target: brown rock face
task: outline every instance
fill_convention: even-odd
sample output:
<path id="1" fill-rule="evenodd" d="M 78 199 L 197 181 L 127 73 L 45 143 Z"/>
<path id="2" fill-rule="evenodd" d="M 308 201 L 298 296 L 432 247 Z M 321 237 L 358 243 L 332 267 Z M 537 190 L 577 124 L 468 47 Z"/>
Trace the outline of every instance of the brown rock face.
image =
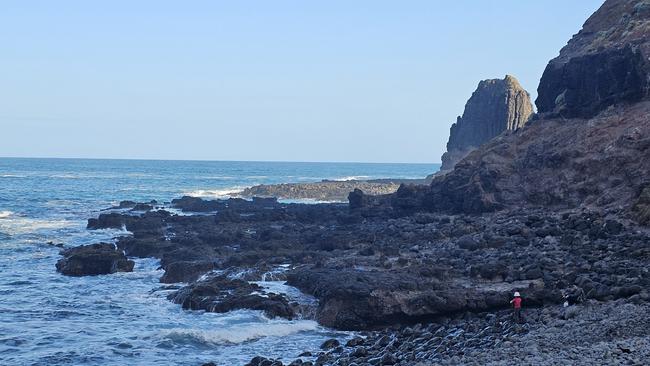
<path id="1" fill-rule="evenodd" d="M 540 82 L 536 103 L 539 113 L 555 116 L 589 118 L 611 105 L 623 102 L 636 102 L 650 97 L 650 61 L 650 2 L 646 0 L 607 0 L 586 22 L 580 32 L 574 36 L 560 52 L 559 56 L 549 62 Z"/>
<path id="2" fill-rule="evenodd" d="M 453 124 L 450 130 L 450 136 L 447 146 L 447 152 L 443 155 L 441 170 L 452 170 L 455 164 L 476 148 L 507 130 L 514 130 L 523 127 L 533 113 L 533 109 L 529 95 L 513 76 L 508 75 L 503 79 L 491 79 L 481 81 L 467 103 L 462 117 L 458 117 L 457 122 Z"/>

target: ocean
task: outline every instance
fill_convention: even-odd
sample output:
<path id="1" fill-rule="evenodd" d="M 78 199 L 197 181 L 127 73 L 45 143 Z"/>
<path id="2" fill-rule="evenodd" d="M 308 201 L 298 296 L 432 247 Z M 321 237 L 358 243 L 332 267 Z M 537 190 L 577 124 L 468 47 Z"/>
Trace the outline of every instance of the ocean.
<path id="1" fill-rule="evenodd" d="M 183 310 L 165 299 L 169 291 L 158 282 L 162 273 L 155 259 L 136 259 L 135 272 L 91 277 L 66 277 L 54 271 L 60 248 L 47 243 L 74 246 L 102 241 L 112 242 L 115 236 L 129 233 L 115 230 L 87 231 L 85 227 L 88 218 L 97 216 L 101 210 L 124 200 L 168 202 L 183 195 L 211 198 L 224 198 L 246 187 L 258 184 L 319 181 L 326 179 L 422 178 L 440 168 L 438 164 L 297 163 L 289 162 L 245 162 L 0 158 L 0 365 L 198 365 L 209 361 L 230 365 L 242 365 L 258 354 L 291 361 L 304 351 L 317 349 L 327 338 L 347 339 L 351 334 L 322 327 L 312 320 L 269 319 L 255 311 L 238 311 L 222 314 Z M 284 291 L 292 291 L 282 284 L 268 282 L 267 286 Z"/>

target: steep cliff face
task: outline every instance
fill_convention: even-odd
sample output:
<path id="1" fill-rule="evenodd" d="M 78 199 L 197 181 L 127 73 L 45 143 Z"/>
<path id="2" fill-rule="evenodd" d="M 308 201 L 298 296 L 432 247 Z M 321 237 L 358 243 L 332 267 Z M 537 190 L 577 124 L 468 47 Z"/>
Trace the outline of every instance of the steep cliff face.
<path id="1" fill-rule="evenodd" d="M 597 207 L 636 214 L 640 221 L 644 221 L 647 206 L 642 194 L 650 187 L 650 102 L 642 101 L 648 97 L 648 64 L 650 32 L 650 2 L 646 0 L 609 0 L 585 23 L 584 27 L 549 64 L 540 83 L 537 104 L 540 117 L 515 134 L 500 136 L 470 154 L 445 176 L 436 177 L 421 202 L 427 209 L 477 213 L 530 204 L 548 207 Z"/>
<path id="2" fill-rule="evenodd" d="M 451 127 L 449 140 L 447 144 L 447 152 L 443 155 L 441 171 L 453 169 L 454 165 L 474 149 L 507 130 L 515 130 L 522 127 L 529 119 L 533 112 L 530 96 L 513 76 L 508 75 L 503 79 L 491 79 L 481 81 L 467 103 L 462 117 L 458 117 L 456 122 Z"/>
<path id="3" fill-rule="evenodd" d="M 539 85 L 536 103 L 539 113 L 555 116 L 589 118 L 611 105 L 623 102 L 636 102 L 649 97 L 650 65 L 648 58 L 650 54 L 650 0 L 608 0 L 588 19 L 579 33 L 575 35 L 561 51 L 558 57 L 550 61 L 544 72 Z"/>
<path id="4" fill-rule="evenodd" d="M 538 117 L 516 133 L 505 132 L 470 153 L 446 174 L 435 176 L 430 186 L 423 189 L 401 188 L 384 202 L 393 210 L 422 210 L 464 213 L 478 213 L 536 205 L 551 210 L 578 207 L 594 209 L 634 219 L 643 224 L 650 225 L 650 107 L 647 65 L 650 34 L 650 0 L 607 0 L 562 51 L 559 57 L 550 61 L 539 86 Z"/>

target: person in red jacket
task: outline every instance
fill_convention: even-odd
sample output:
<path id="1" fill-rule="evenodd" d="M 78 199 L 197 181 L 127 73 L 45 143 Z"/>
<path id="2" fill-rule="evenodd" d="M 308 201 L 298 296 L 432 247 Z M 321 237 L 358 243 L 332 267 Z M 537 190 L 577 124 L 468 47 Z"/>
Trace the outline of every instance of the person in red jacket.
<path id="1" fill-rule="evenodd" d="M 521 304 L 522 300 L 519 292 L 515 292 L 514 295 L 514 299 L 510 301 L 511 305 L 512 303 L 514 308 L 514 314 L 513 312 L 515 322 L 520 323 L 522 322 L 521 309 Z"/>

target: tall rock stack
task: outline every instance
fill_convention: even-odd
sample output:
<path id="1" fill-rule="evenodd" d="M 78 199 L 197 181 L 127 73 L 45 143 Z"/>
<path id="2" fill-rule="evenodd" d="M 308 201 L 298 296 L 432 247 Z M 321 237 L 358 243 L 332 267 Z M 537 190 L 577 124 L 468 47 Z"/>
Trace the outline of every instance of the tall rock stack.
<path id="1" fill-rule="evenodd" d="M 512 76 L 508 75 L 503 79 L 482 80 L 466 104 L 464 112 L 451 127 L 449 140 L 447 144 L 447 151 L 442 157 L 442 165 L 441 170 L 452 170 L 455 164 L 476 148 L 507 130 L 514 130 L 523 127 L 533 113 L 533 109 L 528 92 L 522 88 L 518 81 Z"/>

